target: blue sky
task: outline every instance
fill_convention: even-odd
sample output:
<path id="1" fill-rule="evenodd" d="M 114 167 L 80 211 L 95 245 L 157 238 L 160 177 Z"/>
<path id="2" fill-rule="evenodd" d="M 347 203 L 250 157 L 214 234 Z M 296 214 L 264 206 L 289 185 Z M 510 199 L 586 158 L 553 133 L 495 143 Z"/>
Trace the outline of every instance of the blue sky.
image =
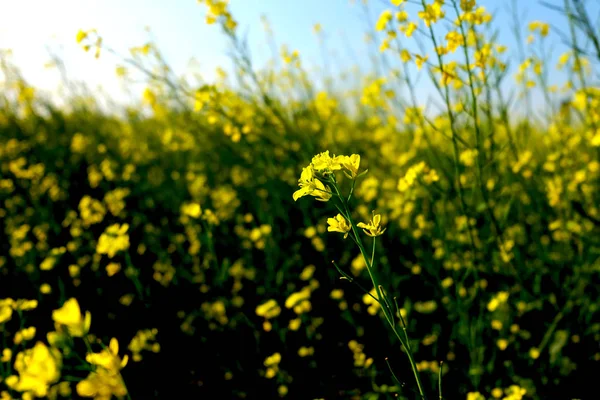
<path id="1" fill-rule="evenodd" d="M 185 73 L 192 58 L 197 61 L 205 78 L 211 80 L 218 65 L 228 65 L 227 43 L 216 26 L 209 26 L 204 23 L 205 7 L 191 0 L 0 0 L 0 14 L 4 17 L 0 26 L 0 49 L 12 49 L 14 62 L 20 67 L 25 78 L 38 87 L 52 91 L 59 83 L 59 76 L 56 71 L 45 67 L 50 49 L 64 60 L 70 78 L 84 81 L 92 88 L 101 86 L 115 98 L 120 99 L 120 85 L 114 71 L 119 60 L 105 53 L 97 60 L 89 53 L 85 53 L 74 40 L 78 29 L 97 29 L 107 45 L 126 55 L 130 47 L 144 44 L 150 36 L 145 28 L 150 27 L 153 37 L 169 63 L 177 73 Z M 267 15 L 279 44 L 287 44 L 289 48 L 299 50 L 305 65 L 322 65 L 322 53 L 312 29 L 315 22 L 323 25 L 328 50 L 337 68 L 348 68 L 357 61 L 364 69 L 369 67 L 369 52 L 365 44 L 364 35 L 368 22 L 363 11 L 362 0 L 231 0 L 231 9 L 243 32 L 248 32 L 252 51 L 258 64 L 264 63 L 270 56 L 261 21 L 261 15 Z M 515 41 L 508 27 L 513 23 L 507 9 L 511 0 L 479 0 L 478 4 L 484 5 L 489 11 L 498 10 L 496 26 L 503 27 L 498 41 L 516 50 Z M 526 11 L 526 21 L 542 20 L 564 29 L 566 23 L 558 14 L 543 7 L 535 0 L 516 0 L 521 13 Z M 383 9 L 393 7 L 388 0 L 369 0 L 372 24 Z M 555 55 L 562 52 L 559 47 Z"/>

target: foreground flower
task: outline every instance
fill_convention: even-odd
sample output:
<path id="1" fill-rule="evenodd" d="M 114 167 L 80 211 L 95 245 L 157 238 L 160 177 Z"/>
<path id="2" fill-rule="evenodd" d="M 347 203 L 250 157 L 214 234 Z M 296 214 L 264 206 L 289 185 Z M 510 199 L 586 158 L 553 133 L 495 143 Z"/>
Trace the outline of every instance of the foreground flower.
<path id="1" fill-rule="evenodd" d="M 37 342 L 33 348 L 25 350 L 17 354 L 14 366 L 20 376 L 13 375 L 8 377 L 5 382 L 7 386 L 16 391 L 23 392 L 36 397 L 46 397 L 48 394 L 48 389 L 50 385 L 58 381 L 60 377 L 61 355 L 56 349 L 48 348 L 43 342 Z M 27 398 L 24 394 L 23 398 Z"/>
<path id="2" fill-rule="evenodd" d="M 356 225 L 363 230 L 366 234 L 372 237 L 380 236 L 384 233 L 386 229 L 382 229 L 381 224 L 380 226 L 381 220 L 381 215 L 376 213 L 368 224 L 366 224 L 361 222 Z"/>
<path id="3" fill-rule="evenodd" d="M 344 174 L 350 179 L 354 179 L 359 175 L 358 172 L 360 165 L 360 155 L 354 153 L 350 156 L 340 155 L 331 157 L 328 150 L 314 156 L 308 166 L 303 169 L 298 184 L 301 188 L 294 192 L 293 197 L 294 201 L 301 197 L 308 195 L 314 196 L 318 201 L 328 201 L 332 196 L 331 188 L 323 183 L 321 179 L 327 182 L 332 179 L 335 183 L 335 177 L 331 178 L 330 176 L 334 171 L 343 170 Z"/>
<path id="4" fill-rule="evenodd" d="M 354 179 L 357 177 L 360 164 L 360 155 L 356 154 L 352 154 L 351 156 L 339 156 L 335 158 L 340 160 L 339 161 L 342 166 L 345 170 L 344 172 L 350 179 Z"/>
<path id="5" fill-rule="evenodd" d="M 327 222 L 329 225 L 327 230 L 330 232 L 337 232 L 344 233 L 344 240 L 348 235 L 351 227 L 347 220 L 340 214 L 338 214 L 333 218 L 328 218 Z"/>
<path id="6" fill-rule="evenodd" d="M 96 370 L 90 373 L 87 378 L 77 384 L 76 389 L 79 396 L 86 397 L 92 397 L 96 399 L 108 400 L 114 396 L 121 397 L 127 395 L 127 390 L 123 381 L 120 371 L 128 363 L 128 355 L 121 360 L 118 354 L 119 347 L 117 339 L 113 338 L 110 342 L 109 347 L 104 349 L 98 353 L 89 353 L 86 357 L 86 361 L 96 366 Z"/>
<path id="7" fill-rule="evenodd" d="M 303 169 L 301 176 L 297 183 L 301 188 L 294 192 L 293 197 L 294 201 L 296 201 L 300 198 L 309 195 L 316 197 L 317 200 L 322 201 L 328 201 L 332 196 L 331 190 L 323 184 L 320 180 L 315 177 L 315 171 L 311 164 Z"/>
<path id="8" fill-rule="evenodd" d="M 109 344 L 109 348 L 104 348 L 101 352 L 97 353 L 89 353 L 86 357 L 86 361 L 92 364 L 114 372 L 118 371 L 127 365 L 128 358 L 127 354 L 121 362 L 121 360 L 118 354 L 119 348 L 118 342 L 116 338 L 112 338 Z"/>
<path id="9" fill-rule="evenodd" d="M 79 304 L 75 298 L 71 298 L 65 302 L 61 308 L 53 311 L 52 318 L 58 326 L 57 331 L 61 327 L 65 328 L 72 337 L 82 337 L 88 333 L 91 323 L 91 315 L 89 311 L 85 313 L 85 317 L 82 315 Z"/>
<path id="10" fill-rule="evenodd" d="M 311 164 L 315 171 L 323 173 L 326 173 L 342 169 L 341 160 L 337 157 L 332 158 L 329 154 L 329 150 L 319 154 L 313 157 Z"/>

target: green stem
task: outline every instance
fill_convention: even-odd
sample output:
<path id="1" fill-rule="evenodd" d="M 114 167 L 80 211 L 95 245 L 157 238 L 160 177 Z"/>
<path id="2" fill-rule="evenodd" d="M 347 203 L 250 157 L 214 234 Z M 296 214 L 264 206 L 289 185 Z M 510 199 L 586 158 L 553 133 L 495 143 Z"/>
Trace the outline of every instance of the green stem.
<path id="1" fill-rule="evenodd" d="M 426 399 L 422 384 L 410 346 L 408 338 L 403 338 L 398 332 L 392 311 L 383 293 L 382 288 L 378 281 L 373 267 L 374 263 L 375 241 L 370 259 L 359 235 L 359 229 L 353 219 L 347 203 L 341 194 L 334 175 L 331 175 L 330 182 L 338 196 L 342 205 L 344 213 L 351 227 L 352 234 L 364 260 L 372 283 L 376 291 L 377 296 L 377 300 L 381 307 L 386 320 L 390 326 L 393 332 L 400 342 L 402 346 L 406 351 L 419 391 L 420 397 Z"/>

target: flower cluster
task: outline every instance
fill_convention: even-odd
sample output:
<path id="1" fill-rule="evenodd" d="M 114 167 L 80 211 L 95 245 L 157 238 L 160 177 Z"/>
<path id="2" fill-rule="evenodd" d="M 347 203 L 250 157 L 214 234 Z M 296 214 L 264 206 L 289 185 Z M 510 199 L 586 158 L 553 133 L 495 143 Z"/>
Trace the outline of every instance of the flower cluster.
<path id="1" fill-rule="evenodd" d="M 332 196 L 332 191 L 330 186 L 325 184 L 330 182 L 331 174 L 335 171 L 343 170 L 344 174 L 351 179 L 355 179 L 358 175 L 358 171 L 360 166 L 360 156 L 356 154 L 349 156 L 340 155 L 331 157 L 328 150 L 313 157 L 312 161 L 307 167 L 303 168 L 298 184 L 301 188 L 293 193 L 293 198 L 295 201 L 302 197 L 309 195 L 315 197 L 320 201 L 328 201 Z"/>

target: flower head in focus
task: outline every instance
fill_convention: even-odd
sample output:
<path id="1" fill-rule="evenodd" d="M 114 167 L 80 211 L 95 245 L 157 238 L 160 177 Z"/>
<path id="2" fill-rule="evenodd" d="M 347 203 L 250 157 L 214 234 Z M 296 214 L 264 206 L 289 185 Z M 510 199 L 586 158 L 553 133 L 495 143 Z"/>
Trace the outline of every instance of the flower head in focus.
<path id="1" fill-rule="evenodd" d="M 345 217 L 338 213 L 334 218 L 327 218 L 327 222 L 329 225 L 327 229 L 330 232 L 337 232 L 344 233 L 344 240 L 348 235 L 351 227 Z"/>
<path id="2" fill-rule="evenodd" d="M 324 174 L 329 173 L 336 170 L 341 170 L 342 166 L 340 162 L 339 157 L 331 157 L 328 150 L 313 157 L 311 163 L 314 171 Z"/>
<path id="3" fill-rule="evenodd" d="M 356 225 L 363 230 L 368 236 L 374 237 L 382 235 L 386 231 L 385 227 L 382 231 L 381 222 L 381 214 L 374 214 L 373 218 L 366 224 L 361 222 Z"/>
<path id="4" fill-rule="evenodd" d="M 336 184 L 334 171 L 342 170 L 347 177 L 352 180 L 356 179 L 359 175 L 360 159 L 360 155 L 356 154 L 349 156 L 342 155 L 334 156 L 330 155 L 329 151 L 325 151 L 314 156 L 308 166 L 303 169 L 298 184 L 300 187 L 293 195 L 294 201 L 301 197 L 308 195 L 314 196 L 318 201 L 328 201 L 332 196 L 332 192 L 331 188 L 327 183 Z"/>
<path id="5" fill-rule="evenodd" d="M 357 177 L 360 164 L 360 155 L 356 154 L 352 154 L 351 156 L 340 156 L 334 157 L 341 165 L 344 169 L 344 173 L 348 178 L 353 179 Z"/>
<path id="6" fill-rule="evenodd" d="M 298 181 L 299 189 L 293 193 L 293 199 L 296 201 L 303 196 L 310 195 L 316 197 L 317 200 L 322 201 L 328 201 L 332 196 L 330 188 L 322 183 L 315 175 L 315 171 L 312 165 L 310 165 L 304 168 Z"/>

